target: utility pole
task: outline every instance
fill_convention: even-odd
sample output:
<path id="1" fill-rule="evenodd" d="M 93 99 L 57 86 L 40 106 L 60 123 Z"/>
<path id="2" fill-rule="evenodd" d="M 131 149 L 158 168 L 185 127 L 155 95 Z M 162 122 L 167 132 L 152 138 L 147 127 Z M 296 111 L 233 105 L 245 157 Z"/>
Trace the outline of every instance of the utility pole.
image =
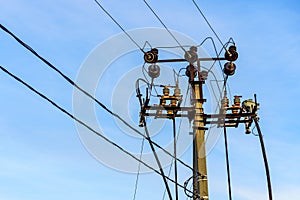
<path id="1" fill-rule="evenodd" d="M 224 80 L 224 90 L 228 76 L 232 76 L 235 72 L 236 66 L 233 62 L 239 57 L 234 44 L 226 50 L 224 57 L 198 58 L 197 47 L 193 46 L 185 53 L 184 58 L 176 59 L 158 59 L 158 49 L 154 48 L 144 54 L 145 63 L 150 64 L 148 70 L 148 75 L 152 78 L 152 83 L 148 87 L 152 87 L 153 80 L 160 75 L 160 69 L 157 63 L 172 62 L 188 62 L 189 64 L 186 68 L 185 74 L 188 78 L 189 83 L 192 89 L 191 94 L 191 106 L 185 107 L 181 105 L 182 97 L 180 93 L 180 89 L 177 82 L 176 86 L 164 85 L 158 85 L 163 88 L 163 95 L 158 95 L 159 100 L 159 104 L 149 105 L 150 99 L 148 94 L 149 88 L 146 89 L 146 98 L 142 100 L 139 86 L 137 89 L 137 96 L 141 104 L 140 119 L 148 117 L 171 119 L 175 122 L 175 117 L 187 117 L 193 125 L 193 175 L 184 184 L 184 191 L 186 195 L 194 200 L 209 200 L 208 185 L 208 178 L 206 158 L 205 132 L 207 129 L 206 125 L 215 125 L 219 128 L 233 127 L 236 128 L 241 124 L 245 124 L 246 134 L 251 133 L 251 124 L 258 119 L 257 112 L 259 104 L 251 99 L 246 100 L 241 103 L 241 96 L 234 96 L 234 104 L 230 105 L 225 91 L 223 97 L 220 102 L 219 114 L 208 114 L 204 113 L 203 103 L 206 101 L 203 97 L 203 85 L 208 77 L 209 71 L 201 70 L 200 62 L 205 61 L 218 61 L 225 60 L 230 61 L 224 64 L 223 72 L 226 77 Z M 176 145 L 174 145 L 175 181 L 177 184 L 177 167 L 176 162 L 177 158 L 176 151 Z M 193 191 L 187 190 L 187 185 L 192 178 L 193 182 Z M 175 183 L 176 200 L 178 200 L 178 185 Z M 266 173 L 269 177 L 269 172 L 267 169 Z M 231 190 L 229 189 L 229 196 L 231 196 Z M 271 186 L 269 188 L 270 193 L 271 195 Z M 175 132 L 174 134 L 174 143 L 175 142 Z M 170 89 L 175 90 L 172 93 Z"/>
<path id="2" fill-rule="evenodd" d="M 205 131 L 203 113 L 204 115 L 203 109 L 203 105 L 204 101 L 203 97 L 202 88 L 203 81 L 198 77 L 198 81 L 193 80 L 191 83 L 193 88 L 193 92 L 195 109 L 193 132 L 194 139 L 193 144 L 193 166 L 194 170 L 193 177 L 193 187 L 194 193 L 193 198 L 194 200 L 199 199 L 208 199 L 208 187 L 207 170 L 206 161 L 205 138 Z"/>

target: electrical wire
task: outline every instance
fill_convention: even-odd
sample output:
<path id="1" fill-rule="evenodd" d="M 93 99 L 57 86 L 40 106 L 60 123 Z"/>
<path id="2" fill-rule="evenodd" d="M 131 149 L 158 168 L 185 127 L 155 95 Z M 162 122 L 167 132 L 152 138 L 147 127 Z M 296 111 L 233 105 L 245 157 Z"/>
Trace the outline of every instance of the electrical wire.
<path id="1" fill-rule="evenodd" d="M 219 41 L 222 46 L 222 49 L 223 47 L 226 52 L 227 50 L 225 46 L 218 35 L 213 28 L 208 20 L 205 16 L 203 12 L 201 10 L 197 3 L 196 4 L 195 0 L 192 0 L 197 9 L 202 16 L 206 22 L 207 24 L 210 28 L 216 37 Z"/>
<path id="2" fill-rule="evenodd" d="M 152 151 L 158 166 L 161 174 L 162 174 L 162 176 L 166 189 L 170 200 L 172 200 L 172 196 L 167 180 L 165 174 L 164 176 L 164 172 L 160 161 L 154 147 L 151 139 L 150 136 L 147 126 L 146 120 L 144 116 L 142 116 L 142 120 L 144 125 L 145 132 L 148 139 L 149 138 L 148 142 L 149 142 L 150 147 Z M 178 183 L 176 179 L 175 182 L 176 183 Z M 173 158 L 176 159 L 176 157 Z"/>
<path id="3" fill-rule="evenodd" d="M 184 192 L 186 195 L 188 200 L 188 198 L 192 198 L 195 196 L 193 195 L 189 195 L 191 194 L 187 193 L 189 191 L 185 188 L 187 188 L 189 182 L 193 179 L 194 179 L 194 176 L 191 176 L 191 177 L 187 179 L 184 183 L 184 188 L 185 186 Z"/>
<path id="4" fill-rule="evenodd" d="M 102 6 L 99 1 L 95 0 L 93 1 L 103 10 L 106 15 L 110 17 L 115 24 L 121 29 L 134 44 L 144 53 L 146 52 L 141 47 L 130 35 L 120 24 L 120 23 L 117 22 L 115 18 L 114 20 L 114 17 Z"/>
<path id="5" fill-rule="evenodd" d="M 82 121 L 77 118 L 69 112 L 63 108 L 61 107 L 52 100 L 40 92 L 35 89 L 27 83 L 20 78 L 10 72 L 2 66 L 0 66 L 0 69 L 15 80 L 20 83 L 39 96 L 48 102 L 57 109 L 89 130 L 107 142 L 123 152 L 124 153 L 135 160 L 143 164 L 143 165 L 159 175 L 162 176 L 173 183 L 177 185 L 184 190 L 184 186 L 176 182 L 172 179 L 162 174 L 157 170 L 142 160 L 136 157 L 128 151 L 123 148 L 103 135 L 99 132 L 95 130 Z M 193 191 L 188 191 L 191 192 Z"/>
<path id="6" fill-rule="evenodd" d="M 228 196 L 229 200 L 232 200 L 232 194 L 231 183 L 231 179 L 230 166 L 229 159 L 228 142 L 227 130 L 225 124 L 225 122 L 223 126 L 224 132 L 224 142 L 225 150 L 226 166 L 227 176 L 228 192 Z M 225 78 L 223 87 L 224 93 L 224 99 L 226 96 L 226 86 L 228 78 L 228 76 L 225 77 L 227 78 Z"/>
<path id="7" fill-rule="evenodd" d="M 10 31 L 1 24 L 0 23 L 0 28 L 11 36 L 20 44 L 28 50 L 34 55 L 42 61 L 61 76 L 69 83 L 88 97 L 95 102 L 106 111 L 113 116 L 119 120 L 125 125 L 135 132 L 136 133 L 143 137 L 145 137 L 145 139 L 149 141 L 150 139 L 146 137 L 145 136 L 145 135 L 138 130 L 132 126 L 121 117 L 120 116 L 109 109 L 102 103 L 87 92 L 79 86 L 72 80 L 47 60 L 41 56 L 28 45 L 25 43 Z M 162 147 L 156 143 L 152 141 L 153 144 L 164 152 L 168 155 L 172 157 L 173 157 L 173 155 Z M 179 159 L 176 160 L 186 167 L 192 170 L 193 170 L 192 167 L 191 167 Z"/>
<path id="8" fill-rule="evenodd" d="M 138 187 L 139 178 L 141 166 L 141 164 L 139 161 L 138 166 L 138 170 L 135 183 L 135 187 L 134 191 L 133 200 L 136 200 L 136 196 Z M 145 137 L 144 139 L 143 137 L 142 142 L 141 148 L 140 155 L 139 159 L 142 160 L 142 157 L 144 146 Z"/>
<path id="9" fill-rule="evenodd" d="M 229 200 L 232 200 L 231 183 L 230 168 L 229 159 L 228 146 L 227 137 L 227 133 L 225 123 L 224 125 L 224 136 L 225 150 L 226 162 L 227 176 L 228 186 L 228 190 Z"/>
<path id="10" fill-rule="evenodd" d="M 265 167 L 265 171 L 267 179 L 267 183 L 268 191 L 269 200 L 272 200 L 272 190 L 270 174 L 269 168 L 268 161 L 266 153 L 266 151 L 265 147 L 262 133 L 258 122 L 258 118 L 256 116 L 254 119 L 255 124 L 258 134 L 261 146 L 262 153 Z"/>
<path id="11" fill-rule="evenodd" d="M 155 16 L 164 27 L 171 36 L 176 42 L 185 53 L 187 53 L 187 52 L 181 44 L 174 35 L 168 28 L 156 13 L 152 7 L 150 6 L 146 0 L 143 0 L 146 5 Z"/>
<path id="12" fill-rule="evenodd" d="M 174 176 L 175 176 L 174 178 L 175 182 L 178 182 L 178 178 L 177 163 L 176 159 L 177 157 L 177 149 L 176 142 L 177 144 L 176 133 L 176 121 L 175 117 L 172 118 L 173 126 L 173 132 L 174 148 Z M 178 200 L 178 187 L 176 184 L 175 187 L 176 200 Z"/>
<path id="13" fill-rule="evenodd" d="M 210 72 L 214 66 L 216 62 L 215 60 L 209 69 L 208 72 Z M 216 56 L 217 56 L 218 59 L 223 51 L 223 47 Z M 226 48 L 228 46 L 229 42 L 228 42 L 223 46 Z M 222 70 L 222 66 L 220 65 L 221 70 Z"/>
<path id="14" fill-rule="evenodd" d="M 217 48 L 213 38 L 211 37 L 206 37 L 200 44 L 198 47 L 203 45 L 207 40 L 210 40 L 212 42 L 213 48 L 215 52 L 216 57 L 219 58 L 220 54 L 222 51 L 218 54 Z M 222 72 L 222 67 L 221 62 L 222 61 L 218 60 L 219 65 Z M 213 64 L 214 65 L 216 61 L 214 61 Z"/>
<path id="15" fill-rule="evenodd" d="M 179 137 L 180 132 L 182 123 L 182 118 L 181 118 L 178 129 L 178 132 L 176 138 L 174 138 L 174 142 L 177 142 Z M 190 87 L 190 85 L 188 85 L 188 88 L 186 92 L 185 98 L 183 104 L 185 105 L 187 98 Z M 170 165 L 169 171 L 168 173 L 168 177 L 170 177 L 171 172 L 173 165 L 173 159 L 172 162 Z M 162 200 L 163 200 L 165 199 L 166 189 L 163 194 Z M 179 76 L 179 73 L 178 74 Z"/>
<path id="16" fill-rule="evenodd" d="M 147 45 L 152 49 L 152 46 L 149 41 L 146 41 L 143 46 L 143 51 L 145 49 Z"/>

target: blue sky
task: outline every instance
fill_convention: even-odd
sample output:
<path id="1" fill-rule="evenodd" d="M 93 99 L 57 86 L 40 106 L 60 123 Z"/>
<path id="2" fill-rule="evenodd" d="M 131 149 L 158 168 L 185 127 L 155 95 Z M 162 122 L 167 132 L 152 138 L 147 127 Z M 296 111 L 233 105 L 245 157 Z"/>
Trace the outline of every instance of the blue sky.
<path id="1" fill-rule="evenodd" d="M 250 2 L 238 0 L 234 2 L 228 1 L 201 1 L 201 7 L 223 41 L 232 36 L 235 40 L 239 54 L 236 73 L 229 81 L 232 94 L 238 94 L 250 99 L 255 92 L 262 107 L 259 113 L 261 120 L 261 127 L 264 134 L 272 177 L 274 199 L 297 199 L 300 187 L 299 166 L 299 126 L 297 112 L 300 108 L 296 100 L 300 97 L 299 82 L 298 56 L 300 39 L 300 3 L 295 0 L 259 1 L 255 0 Z M 0 199 L 7 200 L 60 199 L 104 199 L 109 200 L 132 199 L 136 175 L 117 171 L 100 163 L 89 154 L 81 142 L 73 121 L 3 73 L 0 73 L 1 108 L 0 123 Z M 71 78 L 75 80 L 82 64 L 89 54 L 97 45 L 113 35 L 120 33 L 120 29 L 99 9 L 93 1 L 73 0 L 58 1 L 16 0 L 7 1 L 1 0 L 0 19 L 2 24 L 11 30 Z M 29 53 L 5 33 L 0 31 L 0 41 L 1 45 L 0 64 L 23 79 L 70 111 L 72 111 L 72 102 L 73 88 L 44 64 Z M 244 127 L 229 131 L 230 157 L 232 173 L 233 198 L 239 200 L 256 199 L 267 199 L 264 170 L 257 136 L 244 134 Z M 167 0 L 162 2 L 150 1 L 169 28 L 183 33 L 200 42 L 206 37 L 213 35 L 190 1 L 175 1 Z M 141 1 L 133 0 L 125 3 L 115 0 L 103 2 L 104 6 L 116 17 L 126 30 L 147 27 L 162 27 Z M 226 175 L 223 141 L 221 138 L 208 157 L 208 168 L 211 199 L 223 199 L 227 198 Z M 137 199 L 162 199 L 163 185 L 159 176 L 152 173 L 141 175 Z M 107 120 L 112 120 L 101 109 L 97 109 L 97 116 L 106 116 Z M 109 105 L 110 101 L 97 92 L 97 97 Z M 184 170 L 179 179 L 183 181 L 188 177 Z M 190 151 L 183 156 L 188 162 Z M 211 46 L 205 45 L 206 51 L 211 52 Z M 117 140 L 117 135 L 111 137 Z"/>

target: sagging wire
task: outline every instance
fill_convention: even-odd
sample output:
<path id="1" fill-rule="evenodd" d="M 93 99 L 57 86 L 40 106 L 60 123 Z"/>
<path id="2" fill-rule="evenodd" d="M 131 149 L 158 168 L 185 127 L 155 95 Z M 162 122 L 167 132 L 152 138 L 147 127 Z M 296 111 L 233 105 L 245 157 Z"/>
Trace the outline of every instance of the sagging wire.
<path id="1" fill-rule="evenodd" d="M 63 108 L 61 107 L 52 100 L 40 92 L 35 89 L 27 83 L 15 75 L 10 72 L 6 69 L 0 65 L 0 69 L 15 80 L 20 83 L 39 96 L 48 102 L 57 109 L 65 114 L 69 117 L 77 122 L 98 136 L 124 153 L 135 160 L 143 164 L 143 165 L 159 175 L 177 185 L 184 190 L 184 186 L 182 185 L 170 178 L 161 173 L 157 170 L 142 160 L 136 157 L 128 151 L 123 148 L 103 135 L 99 132 L 95 130 L 82 121 L 77 118 L 69 112 Z"/>
<path id="2" fill-rule="evenodd" d="M 72 80 L 47 60 L 41 56 L 34 50 L 15 35 L 1 24 L 0 23 L 0 28 L 11 36 L 20 44 L 28 50 L 35 56 L 45 63 L 45 64 L 56 72 L 62 77 L 70 84 L 80 91 L 96 103 L 102 108 L 114 117 L 121 121 L 121 122 L 132 130 L 139 135 L 143 137 L 147 140 L 149 141 L 150 139 L 144 136 L 145 135 L 132 126 L 121 117 L 120 116 L 109 109 L 102 103 L 86 91 L 79 86 Z M 172 154 L 167 151 L 159 145 L 156 143 L 152 141 L 153 144 L 160 149 L 165 153 L 171 157 L 173 158 Z M 181 164 L 190 169 L 193 170 L 191 167 L 179 159 L 177 159 Z"/>
<path id="3" fill-rule="evenodd" d="M 256 126 L 254 126 L 251 131 L 252 134 L 257 137 L 260 136 L 258 134 L 253 131 L 256 129 Z"/>
<path id="4" fill-rule="evenodd" d="M 193 199 L 200 200 L 199 198 L 200 197 L 194 194 L 196 193 L 192 192 L 191 193 L 191 189 L 192 185 L 189 190 L 188 188 L 187 190 L 188 185 L 191 180 L 197 180 L 200 176 L 201 178 L 201 174 L 198 173 L 197 175 L 194 175 L 188 178 L 184 183 L 184 192 L 187 197 L 188 200 L 188 198 Z M 204 200 L 202 198 L 201 198 L 201 200 Z"/>
<path id="5" fill-rule="evenodd" d="M 201 46 L 208 40 L 210 40 L 212 42 L 213 48 L 215 52 L 216 58 L 220 58 L 220 56 L 224 49 L 222 48 L 218 53 L 216 45 L 213 38 L 211 37 L 206 37 L 200 44 L 196 45 L 196 47 L 200 47 Z M 181 46 L 172 46 L 166 47 L 168 46 L 154 47 L 158 49 L 176 48 L 187 47 L 191 47 L 194 45 L 183 45 Z M 225 43 L 224 47 L 227 48 L 228 45 L 231 44 L 235 45 L 233 38 L 229 38 L 229 40 Z M 210 68 L 209 67 L 208 72 L 212 72 L 211 71 L 217 61 L 215 60 L 212 64 Z M 222 61 L 218 60 L 219 66 L 221 70 L 223 70 L 222 67 L 221 62 Z M 224 78 L 226 77 L 223 74 Z"/>
<path id="6" fill-rule="evenodd" d="M 144 53 L 146 52 L 141 47 L 133 38 L 134 37 L 131 37 L 129 33 L 122 27 L 120 23 L 118 23 L 116 19 L 101 5 L 99 1 L 95 0 L 94 1 L 102 10 L 116 25 L 120 28 L 133 43 Z"/>
<path id="7" fill-rule="evenodd" d="M 215 60 L 209 69 L 208 72 L 210 72 L 214 66 L 216 62 Z M 223 51 L 223 47 L 216 56 L 217 56 L 218 59 Z M 232 42 L 229 41 L 225 43 L 224 47 L 227 48 L 227 46 Z M 230 40 L 232 39 L 231 37 Z M 222 70 L 222 67 L 221 68 Z"/>
<path id="8" fill-rule="evenodd" d="M 206 37 L 199 45 L 198 47 L 202 46 L 207 40 L 210 40 L 212 42 L 213 48 L 215 52 L 215 54 L 217 57 L 218 59 L 220 55 L 221 54 L 218 54 L 217 48 L 213 38 L 211 37 Z M 218 60 L 219 65 L 222 72 L 222 67 L 221 62 L 222 61 Z M 215 65 L 215 62 L 214 63 Z"/>
<path id="9" fill-rule="evenodd" d="M 272 187 L 271 183 L 270 172 L 268 162 L 266 151 L 264 143 L 263 137 L 259 124 L 258 117 L 254 117 L 253 121 L 254 119 L 255 124 L 258 134 L 260 142 L 262 154 L 264 162 L 266 176 L 267 180 L 268 194 L 269 200 L 272 200 Z M 256 99 L 256 96 L 255 94 L 255 98 Z M 255 102 L 257 101 L 255 100 Z"/>

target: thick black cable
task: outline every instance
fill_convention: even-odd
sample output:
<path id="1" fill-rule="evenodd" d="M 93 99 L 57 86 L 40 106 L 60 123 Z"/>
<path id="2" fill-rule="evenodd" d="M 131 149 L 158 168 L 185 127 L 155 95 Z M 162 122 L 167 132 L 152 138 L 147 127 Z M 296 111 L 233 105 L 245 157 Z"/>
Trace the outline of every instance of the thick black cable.
<path id="1" fill-rule="evenodd" d="M 0 66 L 0 69 L 7 74 L 13 78 L 17 81 L 25 86 L 30 90 L 51 104 L 56 108 L 65 114 L 69 117 L 82 125 L 95 134 L 100 137 L 104 140 L 117 148 L 135 160 L 141 163 L 148 168 L 154 172 L 161 176 L 163 176 L 159 171 L 152 167 L 144 161 L 137 158 L 132 154 L 124 149 L 120 146 L 103 135 L 99 132 L 95 130 L 82 121 L 78 119 L 70 113 L 50 99 L 43 94 L 38 91 L 21 79 L 8 71 L 4 67 Z M 173 183 L 178 185 L 180 188 L 185 189 L 184 186 L 176 182 L 172 179 L 166 176 L 164 176 L 164 177 Z M 193 192 L 189 190 L 187 190 L 190 192 Z"/>
<path id="2" fill-rule="evenodd" d="M 138 165 L 138 170 L 135 183 L 135 187 L 134 191 L 133 200 L 137 199 L 136 198 L 137 191 L 138 187 L 139 178 L 141 166 L 141 165 L 140 161 Z M 139 159 L 142 160 L 142 156 L 144 147 L 144 144 L 145 138 L 143 138 L 141 148 L 140 155 Z"/>
<path id="3" fill-rule="evenodd" d="M 195 0 L 192 0 L 197 9 L 204 19 L 214 34 L 222 46 L 222 49 L 223 47 L 226 52 L 227 50 L 225 47 L 225 46 L 218 35 L 213 28 L 208 20 L 205 16 L 203 12 L 201 10 L 197 3 L 196 4 Z"/>
<path id="4" fill-rule="evenodd" d="M 120 24 L 120 23 L 117 22 L 116 19 L 114 19 L 110 13 L 101 5 L 99 1 L 95 0 L 93 1 L 104 11 L 106 15 L 110 17 L 115 24 L 121 29 L 134 44 L 144 53 L 146 52 L 141 47 L 130 35 Z"/>
<path id="5" fill-rule="evenodd" d="M 151 139 L 150 136 L 147 126 L 146 120 L 145 117 L 142 117 L 144 127 L 147 138 L 149 138 L 148 142 L 149 142 L 150 147 L 152 151 L 158 166 L 161 174 L 162 174 L 162 176 L 166 189 L 170 200 L 172 200 L 172 196 L 167 180 L 165 174 L 164 176 L 164 172 L 160 161 L 154 147 Z M 175 183 L 178 183 L 176 179 L 175 182 Z M 178 184 L 174 184 L 176 185 Z"/>
<path id="6" fill-rule="evenodd" d="M 132 126 L 117 114 L 108 109 L 107 107 L 94 97 L 79 86 L 72 80 L 58 69 L 52 64 L 44 58 L 41 56 L 28 45 L 11 32 L 1 24 L 0 23 L 0 28 L 10 35 L 19 43 L 42 61 L 61 76 L 68 82 L 77 89 L 94 101 L 101 107 L 110 114 L 121 121 L 123 123 L 132 130 L 149 141 L 149 138 L 145 137 L 144 134 Z M 169 152 L 156 143 L 152 141 L 153 144 L 164 152 L 168 155 L 172 157 L 174 156 Z M 190 169 L 193 170 L 192 167 L 191 167 L 179 159 L 177 159 L 181 164 Z"/>
<path id="7" fill-rule="evenodd" d="M 171 36 L 177 43 L 184 52 L 187 53 L 187 52 L 183 47 L 181 44 L 174 35 L 168 28 L 156 13 L 153 9 L 148 3 L 146 0 L 143 0 L 146 5 L 155 16 L 160 22 L 168 32 Z"/>
<path id="8" fill-rule="evenodd" d="M 265 171 L 267 179 L 268 192 L 269 200 L 272 200 L 272 190 L 270 174 L 269 168 L 268 161 L 266 153 L 266 151 L 265 147 L 262 133 L 258 122 L 258 118 L 256 116 L 254 119 L 255 125 L 257 129 L 260 142 L 261 146 L 262 153 L 265 167 Z"/>
<path id="9" fill-rule="evenodd" d="M 225 123 L 224 125 L 224 136 L 225 150 L 226 162 L 227 176 L 228 186 L 228 190 L 229 200 L 232 200 L 231 183 L 230 167 L 229 160 L 228 146 L 227 137 L 227 133 Z"/>

